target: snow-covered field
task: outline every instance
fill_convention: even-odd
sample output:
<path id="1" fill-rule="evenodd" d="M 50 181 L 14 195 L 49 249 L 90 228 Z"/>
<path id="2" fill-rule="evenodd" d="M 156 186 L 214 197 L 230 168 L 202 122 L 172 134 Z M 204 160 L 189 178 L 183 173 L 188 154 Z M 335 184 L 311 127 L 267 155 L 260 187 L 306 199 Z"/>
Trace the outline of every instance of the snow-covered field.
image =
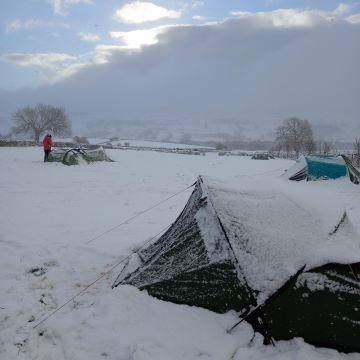
<path id="1" fill-rule="evenodd" d="M 275 347 L 263 345 L 260 334 L 253 339 L 253 329 L 244 322 L 231 334 L 225 332 L 239 319 L 234 312 L 221 315 L 203 309 L 159 301 L 130 286 L 110 287 L 121 268 L 121 264 L 109 271 L 136 248 L 156 235 L 174 221 L 192 192 L 190 186 L 200 174 L 235 183 L 246 188 L 275 190 L 284 192 L 297 204 L 307 209 L 315 216 L 326 219 L 330 231 L 346 209 L 351 222 L 360 234 L 360 186 L 353 185 L 347 178 L 331 181 L 293 183 L 280 176 L 294 161 L 284 160 L 259 161 L 244 157 L 221 157 L 214 153 L 203 156 L 195 156 L 139 151 L 107 150 L 108 155 L 115 161 L 67 167 L 59 163 L 42 163 L 42 148 L 29 148 L 0 148 L 0 359 L 53 360 L 58 359 L 81 360 L 176 360 L 181 359 L 234 360 L 287 360 L 360 359 L 360 354 L 342 354 L 334 350 L 316 348 L 299 339 L 277 342 Z"/>

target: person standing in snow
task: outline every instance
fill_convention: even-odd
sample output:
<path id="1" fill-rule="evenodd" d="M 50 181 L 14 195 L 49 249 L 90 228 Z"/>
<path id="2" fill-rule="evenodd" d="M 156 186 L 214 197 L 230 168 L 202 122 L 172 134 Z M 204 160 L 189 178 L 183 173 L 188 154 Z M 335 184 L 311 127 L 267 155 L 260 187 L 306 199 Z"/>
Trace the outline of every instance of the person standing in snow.
<path id="1" fill-rule="evenodd" d="M 43 140 L 44 158 L 44 162 L 47 162 L 48 160 L 49 155 L 51 151 L 52 145 L 52 138 L 51 134 L 47 134 L 44 138 Z"/>

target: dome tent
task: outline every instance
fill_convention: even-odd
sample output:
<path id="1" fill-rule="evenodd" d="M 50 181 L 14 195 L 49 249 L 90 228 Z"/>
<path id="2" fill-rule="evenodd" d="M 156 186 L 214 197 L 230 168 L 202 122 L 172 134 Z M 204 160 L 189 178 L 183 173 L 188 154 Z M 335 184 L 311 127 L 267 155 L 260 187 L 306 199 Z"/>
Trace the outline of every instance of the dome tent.
<path id="1" fill-rule="evenodd" d="M 68 149 L 64 148 L 58 149 L 54 149 L 49 155 L 48 162 L 61 162 L 66 165 L 76 165 L 82 162 L 88 163 L 98 161 L 112 161 L 107 155 L 102 147 L 98 147 L 100 148 L 92 149 L 72 148 Z"/>
<path id="2" fill-rule="evenodd" d="M 310 181 L 321 180 L 334 179 L 348 175 L 347 174 L 347 169 L 346 164 L 342 157 L 328 156 L 301 156 L 292 167 L 285 172 L 285 176 L 287 176 L 289 180 L 293 180 L 297 181 L 304 180 Z"/>
<path id="3" fill-rule="evenodd" d="M 281 193 L 245 191 L 199 177 L 194 190 L 181 214 L 167 232 L 156 241 L 134 255 L 131 264 L 139 263 L 135 271 L 131 265 L 124 268 L 114 283 L 114 287 L 125 284 L 133 285 L 160 299 L 176 303 L 202 307 L 220 313 L 235 310 L 258 331 L 263 334 L 266 341 L 301 337 L 310 344 L 335 348 L 345 352 L 360 351 L 360 269 L 359 236 L 354 230 L 345 215 L 332 235 L 308 212 Z M 343 250 L 339 252 L 339 242 L 347 242 Z"/>

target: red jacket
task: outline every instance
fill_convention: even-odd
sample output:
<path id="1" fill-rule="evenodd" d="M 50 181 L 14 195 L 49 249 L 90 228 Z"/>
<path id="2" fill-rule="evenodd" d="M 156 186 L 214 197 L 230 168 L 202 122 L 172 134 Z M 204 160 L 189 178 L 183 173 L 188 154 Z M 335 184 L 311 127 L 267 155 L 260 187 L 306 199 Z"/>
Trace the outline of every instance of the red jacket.
<path id="1" fill-rule="evenodd" d="M 43 145 L 44 151 L 50 151 L 52 146 L 52 139 L 50 135 L 46 135 L 43 140 Z"/>

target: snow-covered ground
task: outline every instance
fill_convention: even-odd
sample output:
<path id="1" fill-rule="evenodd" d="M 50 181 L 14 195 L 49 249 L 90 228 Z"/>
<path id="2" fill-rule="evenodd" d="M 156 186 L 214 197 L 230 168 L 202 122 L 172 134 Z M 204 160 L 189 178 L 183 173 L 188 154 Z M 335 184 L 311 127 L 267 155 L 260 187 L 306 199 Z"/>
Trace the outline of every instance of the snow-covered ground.
<path id="1" fill-rule="evenodd" d="M 252 328 L 244 322 L 231 334 L 225 332 L 238 320 L 237 313 L 218 314 L 202 309 L 160 301 L 130 286 L 110 287 L 121 269 L 120 262 L 136 248 L 156 235 L 174 221 L 192 192 L 190 186 L 200 174 L 235 184 L 246 189 L 265 189 L 283 192 L 297 204 L 318 218 L 325 219 L 329 230 L 333 229 L 345 209 L 356 230 L 360 235 L 360 186 L 353 185 L 347 178 L 331 181 L 297 183 L 288 181 L 280 175 L 294 163 L 288 160 L 252 160 L 248 157 L 221 157 L 214 153 L 198 156 L 139 151 L 107 150 L 108 155 L 116 162 L 102 162 L 89 165 L 65 166 L 59 163 L 42 163 L 42 148 L 0 148 L 0 359 L 75 360 L 176 360 L 181 359 L 234 360 L 285 360 L 294 359 L 319 360 L 360 359 L 360 354 L 342 354 L 334 350 L 316 348 L 299 339 L 277 342 L 276 346 L 263 346 L 260 334 L 253 339 Z"/>

